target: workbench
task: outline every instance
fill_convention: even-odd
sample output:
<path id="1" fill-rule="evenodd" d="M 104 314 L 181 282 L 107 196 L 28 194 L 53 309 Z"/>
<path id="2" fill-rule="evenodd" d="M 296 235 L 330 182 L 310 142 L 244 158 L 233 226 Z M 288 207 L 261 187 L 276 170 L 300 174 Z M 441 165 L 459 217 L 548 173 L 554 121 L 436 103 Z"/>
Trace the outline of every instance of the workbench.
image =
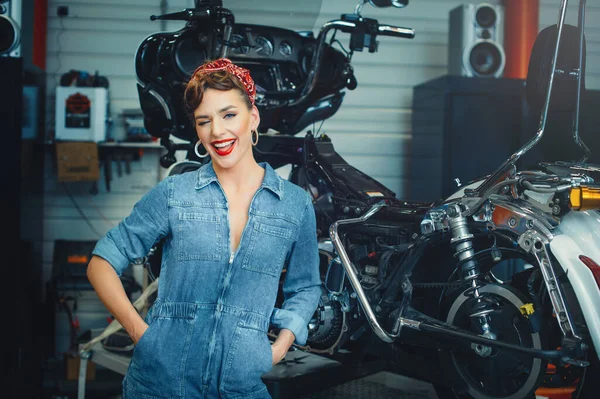
<path id="1" fill-rule="evenodd" d="M 290 399 L 326 388 L 384 370 L 386 364 L 382 361 L 363 362 L 358 365 L 354 364 L 345 364 L 327 357 L 298 350 L 290 350 L 282 361 L 273 367 L 271 371 L 262 377 L 273 399 Z M 101 342 L 92 347 L 90 361 L 125 376 L 131 357 L 108 351 L 102 347 Z M 84 399 L 85 387 L 85 369 L 80 367 L 79 390 L 78 399 Z M 86 363 L 82 360 L 81 365 Z"/>

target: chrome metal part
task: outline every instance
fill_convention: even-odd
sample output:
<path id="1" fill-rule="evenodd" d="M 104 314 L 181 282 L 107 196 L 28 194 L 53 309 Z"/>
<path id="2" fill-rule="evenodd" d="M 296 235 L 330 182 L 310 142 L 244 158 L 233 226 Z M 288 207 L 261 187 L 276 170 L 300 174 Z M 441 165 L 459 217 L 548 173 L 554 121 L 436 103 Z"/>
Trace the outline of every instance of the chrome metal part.
<path id="1" fill-rule="evenodd" d="M 361 216 L 357 218 L 338 220 L 331 225 L 329 231 L 329 235 L 333 242 L 347 274 L 349 280 L 356 294 L 369 323 L 377 336 L 383 341 L 387 343 L 392 343 L 398 337 L 400 332 L 394 333 L 390 333 L 384 330 L 379 323 L 364 291 L 361 285 L 356 268 L 352 263 L 343 245 L 339 236 L 338 229 L 339 225 L 362 223 L 371 217 L 384 206 L 386 206 L 385 201 L 380 201 Z M 398 319 L 401 325 L 414 325 L 414 321 L 405 319 L 401 317 Z"/>
<path id="2" fill-rule="evenodd" d="M 566 302 L 560 289 L 547 247 L 549 240 L 538 232 L 531 230 L 519 237 L 518 242 L 522 249 L 534 255 L 539 265 L 555 313 L 561 330 L 565 336 L 580 339 L 582 338 L 577 335 L 572 318 L 566 306 Z"/>
<path id="3" fill-rule="evenodd" d="M 549 240 L 554 236 L 552 232 L 559 224 L 560 220 L 556 217 L 552 216 L 533 206 L 529 202 L 522 200 L 508 200 L 504 198 L 496 196 L 491 196 L 490 201 L 494 209 L 491 220 L 493 224 L 493 228 L 506 229 L 510 230 L 519 235 L 521 235 L 529 230 L 537 230 Z"/>

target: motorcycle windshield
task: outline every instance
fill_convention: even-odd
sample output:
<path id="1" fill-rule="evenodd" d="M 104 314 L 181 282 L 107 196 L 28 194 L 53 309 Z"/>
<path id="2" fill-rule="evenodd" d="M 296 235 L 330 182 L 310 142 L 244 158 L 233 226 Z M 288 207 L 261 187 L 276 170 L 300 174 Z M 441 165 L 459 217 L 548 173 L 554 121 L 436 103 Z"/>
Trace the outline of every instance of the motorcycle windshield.
<path id="1" fill-rule="evenodd" d="M 320 13 L 323 0 L 223 0 L 223 7 L 233 11 L 236 23 L 262 25 L 278 27 L 301 32 L 302 31 L 318 32 L 319 26 L 315 26 Z"/>

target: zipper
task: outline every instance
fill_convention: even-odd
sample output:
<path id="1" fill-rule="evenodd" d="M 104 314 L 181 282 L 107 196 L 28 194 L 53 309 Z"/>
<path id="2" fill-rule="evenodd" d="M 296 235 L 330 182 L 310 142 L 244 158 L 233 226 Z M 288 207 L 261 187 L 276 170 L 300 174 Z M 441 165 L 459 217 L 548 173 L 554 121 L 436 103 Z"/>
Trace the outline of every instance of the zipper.
<path id="1" fill-rule="evenodd" d="M 241 237 L 235 252 L 231 252 L 231 232 L 230 215 L 229 202 L 226 194 L 220 183 L 217 181 L 218 184 L 226 200 L 227 208 L 228 233 L 228 246 L 230 253 L 228 264 L 231 265 L 233 262 L 237 253 L 238 253 L 245 234 L 249 223 L 250 213 L 250 209 L 251 209 L 255 199 L 258 194 L 262 189 L 262 184 L 254 194 L 249 205 L 247 217 L 248 217 L 247 221 L 243 229 Z"/>

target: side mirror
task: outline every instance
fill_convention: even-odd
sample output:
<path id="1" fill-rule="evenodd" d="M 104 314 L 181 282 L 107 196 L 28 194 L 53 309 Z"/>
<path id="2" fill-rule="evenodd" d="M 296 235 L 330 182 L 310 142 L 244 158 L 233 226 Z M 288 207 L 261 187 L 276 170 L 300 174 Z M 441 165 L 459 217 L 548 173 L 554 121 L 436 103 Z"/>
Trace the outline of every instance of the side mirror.
<path id="1" fill-rule="evenodd" d="M 408 5 L 409 1 L 410 0 L 369 0 L 369 3 L 374 6 L 377 7 L 381 8 L 388 7 L 392 6 L 398 8 L 402 8 Z"/>

